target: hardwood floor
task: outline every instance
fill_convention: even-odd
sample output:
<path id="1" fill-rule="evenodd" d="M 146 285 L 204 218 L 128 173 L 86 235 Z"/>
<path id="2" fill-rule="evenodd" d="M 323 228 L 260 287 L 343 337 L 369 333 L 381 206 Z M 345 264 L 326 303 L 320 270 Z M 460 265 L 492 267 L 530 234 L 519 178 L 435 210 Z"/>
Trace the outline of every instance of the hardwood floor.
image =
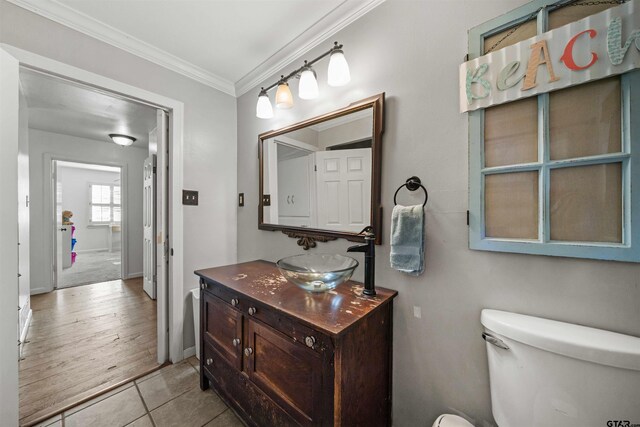
<path id="1" fill-rule="evenodd" d="M 64 289 L 31 297 L 32 319 L 19 368 L 20 424 L 24 425 L 123 381 L 144 373 L 157 366 L 156 303 L 142 291 L 142 279 L 118 280 Z"/>

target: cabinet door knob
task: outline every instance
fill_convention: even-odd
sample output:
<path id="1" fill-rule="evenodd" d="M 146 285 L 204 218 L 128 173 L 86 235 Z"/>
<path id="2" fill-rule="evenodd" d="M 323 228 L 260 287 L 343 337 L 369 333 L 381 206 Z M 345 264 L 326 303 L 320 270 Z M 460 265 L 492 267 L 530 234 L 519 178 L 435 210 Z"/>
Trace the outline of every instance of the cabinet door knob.
<path id="1" fill-rule="evenodd" d="M 209 366 L 213 364 L 213 359 L 211 358 L 207 358 L 206 361 L 206 365 Z"/>
<path id="2" fill-rule="evenodd" d="M 231 305 L 235 307 L 239 304 L 239 302 L 237 298 L 232 298 L 231 301 Z"/>
<path id="3" fill-rule="evenodd" d="M 234 338 L 232 342 L 233 346 L 236 347 L 240 344 L 240 339 L 238 338 Z"/>
<path id="4" fill-rule="evenodd" d="M 255 315 L 257 311 L 255 307 L 250 307 L 248 310 L 248 314 L 253 316 L 254 315 Z"/>
<path id="5" fill-rule="evenodd" d="M 308 347 L 313 348 L 314 344 L 315 346 L 316 341 L 315 337 L 311 336 L 307 336 L 305 339 L 305 343 Z"/>
<path id="6" fill-rule="evenodd" d="M 207 288 L 207 287 L 206 283 L 202 282 L 204 283 L 201 283 L 201 289 L 203 289 L 203 290 Z"/>
<path id="7" fill-rule="evenodd" d="M 244 349 L 244 355 L 248 357 L 252 355 L 253 351 L 251 347 L 248 347 Z"/>

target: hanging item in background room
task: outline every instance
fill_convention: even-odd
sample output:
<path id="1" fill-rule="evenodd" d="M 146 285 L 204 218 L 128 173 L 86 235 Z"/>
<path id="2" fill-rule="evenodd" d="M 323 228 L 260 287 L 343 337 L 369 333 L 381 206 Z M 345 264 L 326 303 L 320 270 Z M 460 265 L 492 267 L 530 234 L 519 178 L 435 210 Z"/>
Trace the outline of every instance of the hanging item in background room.
<path id="1" fill-rule="evenodd" d="M 460 66 L 460 112 L 467 112 L 588 82 L 640 68 L 640 0 L 631 0 L 626 3 L 596 14 L 469 61 Z M 623 34 L 630 35 L 623 40 Z M 521 60 L 528 57 L 527 63 Z"/>
<path id="2" fill-rule="evenodd" d="M 65 225 L 71 225 L 74 223 L 70 220 L 73 215 L 72 211 L 66 210 L 65 209 L 62 213 L 62 224 Z"/>

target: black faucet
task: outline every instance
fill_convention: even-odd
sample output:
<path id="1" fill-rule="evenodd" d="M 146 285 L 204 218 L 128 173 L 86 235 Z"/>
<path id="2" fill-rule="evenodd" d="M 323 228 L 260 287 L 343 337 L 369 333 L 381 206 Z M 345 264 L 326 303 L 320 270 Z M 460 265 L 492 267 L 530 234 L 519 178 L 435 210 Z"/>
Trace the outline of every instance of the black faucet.
<path id="1" fill-rule="evenodd" d="M 347 249 L 347 252 L 363 252 L 365 264 L 364 265 L 365 270 L 363 295 L 372 296 L 376 295 L 375 286 L 375 235 L 371 226 L 368 226 L 362 230 L 359 234 L 364 234 L 365 244 L 361 245 L 352 246 Z"/>

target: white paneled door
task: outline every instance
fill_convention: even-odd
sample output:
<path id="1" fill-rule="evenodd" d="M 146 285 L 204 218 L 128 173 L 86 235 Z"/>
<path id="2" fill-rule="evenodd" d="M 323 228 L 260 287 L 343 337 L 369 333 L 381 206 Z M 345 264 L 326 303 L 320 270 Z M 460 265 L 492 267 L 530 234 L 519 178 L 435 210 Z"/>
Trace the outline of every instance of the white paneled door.
<path id="1" fill-rule="evenodd" d="M 157 304 L 161 307 L 167 307 L 169 268 L 169 242 L 167 233 L 162 230 L 168 230 L 169 198 L 169 136 L 169 115 L 165 112 L 158 109 L 156 130 L 157 138 L 157 151 L 158 155 L 156 169 L 156 190 L 155 213 L 156 275 L 156 288 Z M 169 357 L 169 342 L 168 338 L 169 328 L 169 318 L 164 315 L 157 315 L 158 343 L 158 363 L 164 363 Z"/>
<path id="2" fill-rule="evenodd" d="M 317 196 L 318 228 L 354 232 L 359 232 L 366 226 L 370 224 L 371 188 L 371 148 L 324 151 L 315 153 L 317 174 L 316 180 L 317 186 Z"/>
<path id="3" fill-rule="evenodd" d="M 144 161 L 143 214 L 143 226 L 144 230 L 143 253 L 143 289 L 151 299 L 156 299 L 156 244 L 155 242 L 156 230 L 155 226 L 156 222 L 155 214 L 156 194 L 156 155 L 152 155 Z"/>
<path id="4" fill-rule="evenodd" d="M 72 226 L 62 224 L 62 185 L 59 168 L 58 169 L 57 161 L 53 161 L 51 169 L 52 176 L 51 183 L 53 188 L 54 202 L 54 216 L 53 221 L 55 225 L 54 233 L 55 249 L 55 273 L 54 288 L 57 288 L 60 281 L 60 278 L 64 267 L 63 256 L 64 251 L 63 249 L 64 235 Z"/>

